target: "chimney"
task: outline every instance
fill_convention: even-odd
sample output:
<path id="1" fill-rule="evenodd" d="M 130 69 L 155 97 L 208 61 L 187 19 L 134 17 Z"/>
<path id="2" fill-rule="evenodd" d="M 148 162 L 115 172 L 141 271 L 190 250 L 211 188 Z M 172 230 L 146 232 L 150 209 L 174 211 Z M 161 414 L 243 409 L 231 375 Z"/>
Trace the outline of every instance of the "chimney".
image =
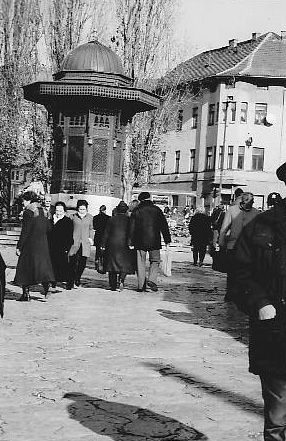
<path id="1" fill-rule="evenodd" d="M 236 48 L 237 46 L 238 40 L 236 39 L 233 39 L 229 40 L 229 47 L 232 48 Z"/>
<path id="2" fill-rule="evenodd" d="M 252 35 L 252 40 L 255 41 L 260 37 L 261 33 L 255 32 L 253 32 Z"/>
<path id="3" fill-rule="evenodd" d="M 281 40 L 286 41 L 286 31 L 281 31 Z"/>

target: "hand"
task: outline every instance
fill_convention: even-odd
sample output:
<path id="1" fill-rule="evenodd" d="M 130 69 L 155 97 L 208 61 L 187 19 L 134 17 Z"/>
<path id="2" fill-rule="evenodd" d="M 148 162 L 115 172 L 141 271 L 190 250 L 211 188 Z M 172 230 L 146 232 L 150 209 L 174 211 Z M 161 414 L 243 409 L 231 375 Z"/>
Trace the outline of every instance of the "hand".
<path id="1" fill-rule="evenodd" d="M 90 238 L 88 238 L 90 245 L 93 245 L 93 240 Z"/>
<path id="2" fill-rule="evenodd" d="M 16 255 L 19 256 L 20 256 L 20 252 L 21 253 L 19 249 L 16 249 Z"/>
<path id="3" fill-rule="evenodd" d="M 129 244 L 129 249 L 132 250 L 134 249 L 134 246 L 130 245 Z"/>
<path id="4" fill-rule="evenodd" d="M 269 320 L 275 318 L 276 314 L 276 310 L 274 306 L 270 304 L 261 308 L 258 312 L 258 316 L 259 320 Z"/>

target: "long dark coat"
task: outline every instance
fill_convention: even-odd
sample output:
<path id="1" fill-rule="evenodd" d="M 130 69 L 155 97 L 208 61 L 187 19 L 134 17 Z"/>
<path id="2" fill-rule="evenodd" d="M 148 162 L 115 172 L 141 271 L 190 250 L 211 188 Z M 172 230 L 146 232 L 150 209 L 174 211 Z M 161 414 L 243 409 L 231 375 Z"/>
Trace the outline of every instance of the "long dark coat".
<path id="1" fill-rule="evenodd" d="M 67 281 L 71 279 L 68 258 L 68 253 L 73 243 L 73 221 L 69 217 L 65 216 L 61 219 L 60 219 L 55 223 L 53 222 L 51 231 L 49 237 L 50 252 L 55 278 L 56 281 Z"/>
<path id="2" fill-rule="evenodd" d="M 189 231 L 191 235 L 192 244 L 199 246 L 209 244 L 211 240 L 212 236 L 211 222 L 211 218 L 203 213 L 196 213 L 191 219 L 189 223 Z"/>
<path id="3" fill-rule="evenodd" d="M 125 214 L 117 214 L 109 219 L 106 226 L 103 238 L 102 245 L 105 249 L 105 269 L 109 272 L 113 272 L 131 274 L 135 273 L 135 266 L 136 258 L 135 251 L 128 248 L 128 235 L 130 222 L 130 218 Z"/>
<path id="4" fill-rule="evenodd" d="M 239 288 L 233 300 L 239 308 L 250 316 L 250 335 L 249 348 L 250 372 L 257 374 L 269 374 L 286 380 L 286 200 L 284 199 L 279 205 L 264 213 L 260 214 L 245 227 L 236 244 L 235 249 L 236 268 L 235 275 Z M 258 309 L 270 304 L 276 308 L 277 314 L 274 319 L 258 321 Z"/>
<path id="5" fill-rule="evenodd" d="M 43 209 L 37 206 L 38 205 L 34 203 L 25 208 L 23 215 L 22 228 L 17 247 L 20 251 L 14 282 L 19 285 L 23 286 L 28 285 L 32 285 L 44 282 L 49 282 L 54 280 L 54 275 L 49 251 L 48 240 L 48 232 L 51 230 L 50 221 L 44 216 Z"/>
<path id="6" fill-rule="evenodd" d="M 171 238 L 168 225 L 165 217 L 161 209 L 155 205 L 151 200 L 142 200 L 139 204 L 133 211 L 130 218 L 130 225 L 129 244 L 135 246 L 135 249 L 148 251 L 153 250 L 158 250 L 162 248 L 161 243 L 161 233 L 166 244 L 171 243 Z"/>

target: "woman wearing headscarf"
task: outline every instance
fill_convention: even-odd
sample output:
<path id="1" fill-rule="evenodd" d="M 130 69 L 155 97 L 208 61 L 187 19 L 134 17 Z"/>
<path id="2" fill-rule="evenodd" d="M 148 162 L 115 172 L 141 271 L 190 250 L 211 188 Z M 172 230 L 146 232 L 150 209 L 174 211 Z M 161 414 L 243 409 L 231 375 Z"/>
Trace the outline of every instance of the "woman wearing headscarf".
<path id="1" fill-rule="evenodd" d="M 119 289 L 124 287 L 124 282 L 127 274 L 135 274 L 135 255 L 134 250 L 130 250 L 128 246 L 128 236 L 130 219 L 127 214 L 128 206 L 125 202 L 121 201 L 116 208 L 116 214 L 108 220 L 104 234 L 102 243 L 102 247 L 105 251 L 105 268 L 109 275 L 109 283 L 111 290 Z"/>
<path id="2" fill-rule="evenodd" d="M 38 197 L 33 191 L 27 191 L 22 196 L 24 207 L 22 223 L 22 228 L 16 252 L 19 257 L 16 270 L 14 282 L 22 287 L 23 292 L 18 301 L 30 301 L 29 286 L 43 283 L 45 298 L 47 295 L 49 287 L 49 282 L 54 280 L 54 275 L 49 251 L 48 240 L 48 236 L 51 226 L 49 221 L 45 216 L 42 208 L 38 202 Z"/>
<path id="3" fill-rule="evenodd" d="M 69 262 L 68 261 L 68 253 L 73 243 L 73 221 L 66 214 L 66 206 L 64 202 L 58 201 L 55 205 L 55 212 L 52 217 L 52 228 L 49 237 L 50 252 L 55 278 L 55 280 L 52 284 L 52 288 L 55 288 L 57 282 L 66 282 L 71 279 Z"/>

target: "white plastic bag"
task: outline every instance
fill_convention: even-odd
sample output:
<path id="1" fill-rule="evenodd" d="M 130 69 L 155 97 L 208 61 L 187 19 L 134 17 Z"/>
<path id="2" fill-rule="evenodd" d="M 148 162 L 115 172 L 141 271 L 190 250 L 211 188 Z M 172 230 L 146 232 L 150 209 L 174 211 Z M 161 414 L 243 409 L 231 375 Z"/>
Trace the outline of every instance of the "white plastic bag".
<path id="1" fill-rule="evenodd" d="M 161 253 L 161 260 L 160 267 L 162 271 L 165 276 L 169 277 L 173 274 L 171 274 L 172 262 L 172 256 L 169 247 L 165 247 L 167 248 L 162 249 L 160 255 Z"/>

